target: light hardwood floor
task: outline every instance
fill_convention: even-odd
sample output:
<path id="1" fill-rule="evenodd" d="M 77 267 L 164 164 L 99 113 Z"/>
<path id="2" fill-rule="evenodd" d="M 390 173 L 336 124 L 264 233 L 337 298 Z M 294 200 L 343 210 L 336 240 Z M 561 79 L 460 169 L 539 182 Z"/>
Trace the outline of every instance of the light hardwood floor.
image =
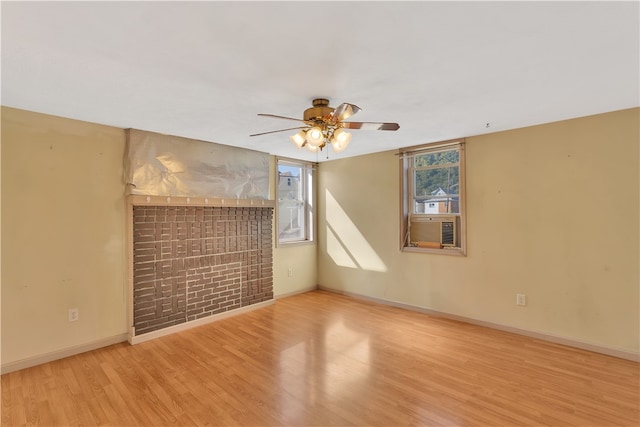
<path id="1" fill-rule="evenodd" d="M 133 346 L 123 343 L 2 376 L 2 426 L 41 425 L 51 426 L 84 425 L 152 426 L 169 425 L 335 426 L 339 425 L 396 426 L 412 425 L 499 426 L 639 426 L 639 367 L 638 363 L 503 332 L 321 291 L 315 291 L 278 300 L 274 305 Z"/>

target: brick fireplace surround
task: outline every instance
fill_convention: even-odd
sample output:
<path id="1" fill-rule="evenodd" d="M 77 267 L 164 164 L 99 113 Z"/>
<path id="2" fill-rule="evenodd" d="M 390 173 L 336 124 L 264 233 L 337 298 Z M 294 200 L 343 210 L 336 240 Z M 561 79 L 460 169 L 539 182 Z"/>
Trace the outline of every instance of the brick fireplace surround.
<path id="1" fill-rule="evenodd" d="M 273 299 L 272 244 L 273 206 L 264 206 L 265 201 L 254 207 L 254 201 L 243 201 L 242 205 L 224 206 L 224 200 L 216 206 L 192 206 L 188 197 L 183 205 L 175 202 L 165 205 L 154 204 L 148 196 L 143 204 L 132 203 L 133 300 L 132 309 L 134 332 L 136 336 L 215 315 Z"/>

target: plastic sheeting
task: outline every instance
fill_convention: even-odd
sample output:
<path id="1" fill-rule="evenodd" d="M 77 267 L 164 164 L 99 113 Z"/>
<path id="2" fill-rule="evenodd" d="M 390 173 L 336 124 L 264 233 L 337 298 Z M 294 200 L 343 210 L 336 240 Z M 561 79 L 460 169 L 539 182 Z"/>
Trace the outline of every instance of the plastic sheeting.
<path id="1" fill-rule="evenodd" d="M 234 198 L 241 199 L 269 199 L 269 154 L 261 152 L 202 141 L 130 129 L 127 132 L 127 146 L 125 156 L 125 178 L 132 194 L 161 196 Z"/>

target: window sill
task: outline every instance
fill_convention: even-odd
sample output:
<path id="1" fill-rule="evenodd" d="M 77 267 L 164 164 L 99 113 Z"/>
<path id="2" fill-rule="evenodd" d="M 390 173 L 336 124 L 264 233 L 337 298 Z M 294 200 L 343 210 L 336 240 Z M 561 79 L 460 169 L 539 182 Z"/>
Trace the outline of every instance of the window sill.
<path id="1" fill-rule="evenodd" d="M 285 247 L 296 246 L 311 245 L 315 245 L 316 243 L 315 241 L 311 240 L 301 240 L 299 241 L 278 242 L 277 241 L 276 247 Z"/>
<path id="2" fill-rule="evenodd" d="M 411 246 L 408 246 L 401 248 L 401 252 L 416 253 L 424 253 L 444 255 L 459 256 L 466 257 L 466 252 L 461 248 L 446 248 L 440 249 L 415 247 Z"/>

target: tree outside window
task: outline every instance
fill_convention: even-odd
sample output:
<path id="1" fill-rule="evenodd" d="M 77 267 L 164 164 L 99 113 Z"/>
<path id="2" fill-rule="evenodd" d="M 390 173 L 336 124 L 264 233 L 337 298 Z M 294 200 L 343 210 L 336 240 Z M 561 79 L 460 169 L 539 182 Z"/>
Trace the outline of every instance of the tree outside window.
<path id="1" fill-rule="evenodd" d="M 401 214 L 401 250 L 406 251 L 463 255 L 466 251 L 464 198 L 464 140 L 459 140 L 400 149 L 400 164 L 402 175 Z"/>

